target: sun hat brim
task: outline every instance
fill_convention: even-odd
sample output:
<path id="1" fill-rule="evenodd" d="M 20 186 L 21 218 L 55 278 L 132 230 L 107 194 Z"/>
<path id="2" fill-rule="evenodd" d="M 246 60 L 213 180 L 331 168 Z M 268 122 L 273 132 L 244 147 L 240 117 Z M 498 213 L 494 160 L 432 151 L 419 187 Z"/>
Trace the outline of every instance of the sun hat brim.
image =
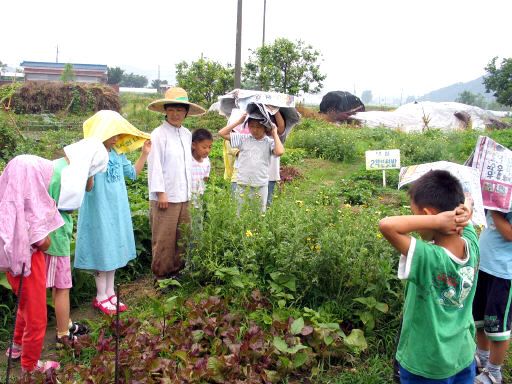
<path id="1" fill-rule="evenodd" d="M 160 99 L 150 103 L 147 108 L 149 110 L 165 114 L 164 105 L 169 104 L 185 104 L 189 106 L 188 116 L 197 116 L 206 113 L 205 109 L 198 105 L 185 100 L 167 99 Z"/>

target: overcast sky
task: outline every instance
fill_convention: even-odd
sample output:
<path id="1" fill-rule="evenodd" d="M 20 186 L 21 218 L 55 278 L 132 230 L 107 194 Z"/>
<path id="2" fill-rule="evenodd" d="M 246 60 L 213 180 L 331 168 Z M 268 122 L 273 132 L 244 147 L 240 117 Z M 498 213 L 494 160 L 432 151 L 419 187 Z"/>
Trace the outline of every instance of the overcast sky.
<path id="1" fill-rule="evenodd" d="M 419 95 L 458 82 L 470 81 L 484 74 L 486 64 L 495 56 L 512 57 L 511 29 L 512 0 L 430 0 L 367 0 L 363 1 L 311 0 L 267 0 L 266 43 L 282 37 L 292 40 L 301 39 L 322 53 L 321 69 L 327 76 L 323 91 L 346 90 L 360 94 L 364 89 L 372 90 L 374 97 Z M 16 67 L 23 61 L 55 61 L 57 44 L 59 48 L 59 62 L 102 64 L 151 70 L 156 73 L 159 64 L 162 79 L 172 79 L 176 62 L 197 60 L 201 56 L 223 63 L 234 63 L 235 51 L 237 0 L 169 0 L 165 1 L 97 0 L 82 1 L 66 0 L 50 1 L 26 0 L 19 4 L 11 3 L 12 9 L 2 4 L 2 37 L 0 41 L 0 61 Z M 243 0 L 242 61 L 250 55 L 249 49 L 257 48 L 262 42 L 263 0 Z"/>

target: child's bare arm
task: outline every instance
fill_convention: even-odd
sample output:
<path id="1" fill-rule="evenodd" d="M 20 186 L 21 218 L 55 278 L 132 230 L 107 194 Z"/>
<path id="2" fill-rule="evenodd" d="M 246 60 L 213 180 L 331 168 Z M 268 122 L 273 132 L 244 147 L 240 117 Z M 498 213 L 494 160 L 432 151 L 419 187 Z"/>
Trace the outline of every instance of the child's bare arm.
<path id="1" fill-rule="evenodd" d="M 136 177 L 139 175 L 142 170 L 151 150 L 151 140 L 146 140 L 143 145 L 141 154 L 139 158 L 135 163 L 134 165 L 136 172 Z"/>
<path id="2" fill-rule="evenodd" d="M 274 149 L 273 151 L 274 155 L 278 156 L 282 156 L 284 154 L 285 150 L 283 145 L 281 141 L 277 132 L 277 129 L 274 125 L 274 129 L 272 130 L 272 134 L 274 141 Z"/>
<path id="3" fill-rule="evenodd" d="M 410 246 L 411 239 L 408 234 L 415 231 L 428 230 L 436 230 L 448 234 L 456 234 L 460 226 L 457 216 L 458 209 L 456 210 L 443 212 L 436 215 L 411 215 L 387 217 L 379 221 L 379 228 L 384 237 L 390 242 L 390 244 L 402 254 L 406 256 Z"/>
<path id="4" fill-rule="evenodd" d="M 240 118 L 239 120 L 222 128 L 218 131 L 219 136 L 227 140 L 230 140 L 230 134 L 233 129 L 244 122 L 247 115 L 247 114 L 244 113 Z"/>
<path id="5" fill-rule="evenodd" d="M 41 240 L 34 244 L 32 245 L 38 248 L 37 249 L 43 252 L 45 252 L 49 248 L 51 244 L 51 240 L 49 236 L 47 236 L 47 237 Z"/>
<path id="6" fill-rule="evenodd" d="M 498 231 L 504 239 L 505 241 L 510 242 L 512 241 L 512 226 L 502 213 L 495 211 L 491 211 L 491 217 L 492 217 Z"/>
<path id="7" fill-rule="evenodd" d="M 86 187 L 86 191 L 89 192 L 91 191 L 94 185 L 94 176 L 90 176 L 87 180 Z"/>
<path id="8" fill-rule="evenodd" d="M 277 130 L 278 135 L 283 135 L 283 134 L 285 131 L 285 122 L 279 110 L 275 115 Z"/>

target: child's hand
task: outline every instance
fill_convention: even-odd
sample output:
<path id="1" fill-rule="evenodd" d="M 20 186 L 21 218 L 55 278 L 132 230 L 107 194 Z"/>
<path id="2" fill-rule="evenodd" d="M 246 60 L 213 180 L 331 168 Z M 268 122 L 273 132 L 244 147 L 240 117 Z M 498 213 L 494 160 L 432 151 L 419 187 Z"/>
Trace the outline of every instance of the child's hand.
<path id="1" fill-rule="evenodd" d="M 463 205 L 461 205 L 452 211 L 448 211 L 442 212 L 437 214 L 438 226 L 438 231 L 446 235 L 462 234 L 464 227 L 468 225 L 468 219 L 464 211 Z"/>
<path id="2" fill-rule="evenodd" d="M 247 116 L 247 113 L 243 113 L 238 121 L 238 124 L 242 124 L 245 120 Z"/>
<path id="3" fill-rule="evenodd" d="M 167 196 L 165 192 L 158 192 L 158 202 L 157 204 L 159 209 L 167 209 L 168 207 L 168 201 Z"/>
<path id="4" fill-rule="evenodd" d="M 147 155 L 149 154 L 151 150 L 152 144 L 151 140 L 146 140 L 142 148 L 142 153 L 146 154 Z"/>
<path id="5" fill-rule="evenodd" d="M 468 225 L 472 216 L 472 207 L 470 207 L 465 204 L 461 204 L 455 209 L 456 215 L 456 220 L 458 227 L 458 231 L 459 235 L 462 235 L 463 229 L 465 227 Z"/>

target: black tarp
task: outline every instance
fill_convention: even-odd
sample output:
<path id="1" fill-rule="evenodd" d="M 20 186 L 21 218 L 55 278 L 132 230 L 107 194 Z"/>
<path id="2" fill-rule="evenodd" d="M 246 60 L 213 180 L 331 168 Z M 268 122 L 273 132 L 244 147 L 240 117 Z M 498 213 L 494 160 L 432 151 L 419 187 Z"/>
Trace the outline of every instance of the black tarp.
<path id="1" fill-rule="evenodd" d="M 329 111 L 350 113 L 361 112 L 365 111 L 365 106 L 357 96 L 355 96 L 348 92 L 342 91 L 332 91 L 324 95 L 320 104 L 320 113 L 328 113 Z"/>

